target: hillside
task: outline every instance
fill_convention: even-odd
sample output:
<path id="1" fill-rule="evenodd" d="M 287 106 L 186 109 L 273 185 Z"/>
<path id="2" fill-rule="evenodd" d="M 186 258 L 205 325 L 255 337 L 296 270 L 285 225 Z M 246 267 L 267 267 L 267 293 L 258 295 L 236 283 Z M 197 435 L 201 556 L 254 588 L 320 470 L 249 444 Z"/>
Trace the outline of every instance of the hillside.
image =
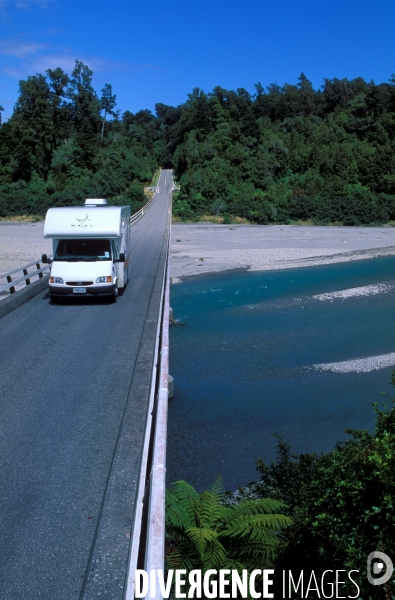
<path id="1" fill-rule="evenodd" d="M 0 217 L 18 214 L 43 214 L 49 206 L 79 204 L 86 197 L 106 197 L 113 203 L 128 203 L 136 210 L 144 200 L 143 189 L 158 165 L 174 169 L 181 191 L 174 196 L 173 214 L 183 220 L 195 220 L 205 214 L 228 220 L 239 217 L 255 223 L 290 223 L 300 221 L 327 224 L 364 225 L 386 223 L 395 219 L 395 79 L 379 84 L 358 79 L 325 79 L 321 90 L 315 90 L 304 74 L 293 84 L 263 86 L 256 83 L 254 96 L 242 88 L 232 92 L 217 86 L 210 94 L 195 88 L 183 104 L 176 107 L 156 104 L 156 116 L 147 110 L 119 113 L 111 85 L 106 83 L 99 98 L 92 86 L 92 73 L 86 65 L 77 60 L 71 78 L 59 68 L 20 82 L 19 97 L 12 116 L 0 129 Z"/>

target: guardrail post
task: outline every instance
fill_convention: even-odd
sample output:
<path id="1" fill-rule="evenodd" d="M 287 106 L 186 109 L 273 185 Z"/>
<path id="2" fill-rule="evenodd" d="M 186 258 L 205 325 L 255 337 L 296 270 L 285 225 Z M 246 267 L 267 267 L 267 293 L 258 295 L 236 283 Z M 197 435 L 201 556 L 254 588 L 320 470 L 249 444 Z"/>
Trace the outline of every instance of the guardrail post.
<path id="1" fill-rule="evenodd" d="M 43 274 L 42 271 L 40 271 L 40 270 L 41 266 L 40 268 L 40 262 L 39 264 L 37 261 L 36 266 L 38 272 L 39 270 L 40 272 L 38 274 L 39 278 L 43 278 Z"/>
<path id="2" fill-rule="evenodd" d="M 28 274 L 28 272 L 26 268 L 24 268 L 23 271 L 24 276 L 27 276 Z M 26 285 L 29 285 L 30 283 L 30 278 L 26 278 Z"/>
<path id="3" fill-rule="evenodd" d="M 14 286 L 10 286 L 9 290 L 11 294 L 15 293 L 15 288 Z M 7 282 L 9 283 L 13 282 L 12 281 L 11 275 L 7 275 Z"/>

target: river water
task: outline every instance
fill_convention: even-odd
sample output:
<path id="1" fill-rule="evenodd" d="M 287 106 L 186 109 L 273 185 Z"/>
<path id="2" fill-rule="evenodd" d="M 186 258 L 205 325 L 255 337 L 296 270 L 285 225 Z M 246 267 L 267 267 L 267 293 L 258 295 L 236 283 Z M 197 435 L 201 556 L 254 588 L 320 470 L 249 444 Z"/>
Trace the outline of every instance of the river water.
<path id="1" fill-rule="evenodd" d="M 234 489 L 260 477 L 255 468 L 256 458 L 275 459 L 276 441 L 272 433 L 277 433 L 290 443 L 295 453 L 329 451 L 337 441 L 346 439 L 345 428 L 373 429 L 375 416 L 371 402 L 381 402 L 395 393 L 389 382 L 395 363 L 395 300 L 395 256 L 361 261 L 280 271 L 229 273 L 186 281 L 171 287 L 171 302 L 175 318 L 186 326 L 172 326 L 170 336 L 170 372 L 174 378 L 175 393 L 169 404 L 167 482 L 184 479 L 202 491 L 221 471 L 227 489 Z"/>

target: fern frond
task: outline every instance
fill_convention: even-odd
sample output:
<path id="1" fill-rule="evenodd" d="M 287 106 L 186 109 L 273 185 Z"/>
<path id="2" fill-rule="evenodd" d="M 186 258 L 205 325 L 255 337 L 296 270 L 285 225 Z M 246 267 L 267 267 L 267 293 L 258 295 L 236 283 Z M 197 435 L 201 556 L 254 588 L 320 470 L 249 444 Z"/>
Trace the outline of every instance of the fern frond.
<path id="1" fill-rule="evenodd" d="M 203 557 L 203 568 L 205 571 L 209 569 L 219 569 L 223 568 L 223 565 L 226 560 L 226 551 L 222 544 L 216 539 L 206 545 L 205 550 Z"/>
<path id="2" fill-rule="evenodd" d="M 275 536 L 268 535 L 264 542 L 257 543 L 256 545 L 250 543 L 242 545 L 236 543 L 235 545 L 231 544 L 228 548 L 228 557 L 234 560 L 238 560 L 244 564 L 249 568 L 256 568 L 259 564 L 261 569 L 269 567 L 278 551 L 280 542 Z"/>
<path id="3" fill-rule="evenodd" d="M 196 518 L 201 527 L 215 528 L 217 523 L 228 518 L 228 508 L 219 503 L 218 499 L 215 495 L 208 491 L 204 491 L 200 496 L 200 502 L 196 512 Z"/>
<path id="4" fill-rule="evenodd" d="M 187 537 L 193 545 L 199 555 L 201 559 L 205 552 L 206 545 L 214 540 L 218 540 L 218 533 L 208 528 L 189 527 L 185 532 Z"/>
<path id="5" fill-rule="evenodd" d="M 195 552 L 191 551 L 190 544 L 188 540 L 184 540 L 184 542 L 175 547 L 171 551 L 166 557 L 166 569 L 186 569 L 188 572 L 194 568 L 199 568 L 194 565 L 199 565 L 199 558 Z"/>
<path id="6" fill-rule="evenodd" d="M 262 514 L 266 513 L 267 514 L 278 513 L 286 507 L 282 502 L 272 499 L 268 498 L 266 499 L 256 499 L 246 500 L 236 505 L 229 506 L 233 515 Z"/>
<path id="7" fill-rule="evenodd" d="M 231 540 L 230 543 L 228 553 L 233 558 L 238 558 L 266 556 L 269 553 L 277 549 L 280 543 L 278 535 L 271 531 L 267 531 L 263 539 L 259 540 L 248 540 L 248 542 L 243 541 L 242 543 L 238 543 L 238 540 Z"/>
<path id="8" fill-rule="evenodd" d="M 199 500 L 199 495 L 193 486 L 189 484 L 183 480 L 178 481 L 171 484 L 170 489 L 175 493 L 181 497 L 189 497 L 195 500 Z"/>
<path id="9" fill-rule="evenodd" d="M 224 496 L 225 491 L 222 474 L 219 473 L 216 478 L 213 482 L 207 489 L 207 491 L 211 493 L 219 502 Z"/>
<path id="10" fill-rule="evenodd" d="M 168 527 L 173 527 L 181 529 L 184 529 L 189 526 L 193 523 L 193 519 L 187 512 L 186 514 L 185 508 L 175 502 L 171 503 L 168 503 L 166 509 L 166 523 Z"/>
<path id="11" fill-rule="evenodd" d="M 235 570 L 239 572 L 240 573 L 247 568 L 246 564 L 240 560 L 240 557 L 234 558 L 236 557 L 232 557 L 228 554 L 222 568 L 225 569 Z"/>
<path id="12" fill-rule="evenodd" d="M 253 515 L 241 515 L 226 524 L 224 531 L 221 534 L 226 537 L 234 537 L 239 536 L 244 537 L 249 536 L 251 540 L 255 539 L 259 539 L 269 530 L 276 532 L 292 523 L 292 521 L 289 517 L 279 514 L 255 514 Z"/>
<path id="13" fill-rule="evenodd" d="M 195 511 L 200 499 L 199 495 L 194 488 L 185 481 L 181 480 L 172 484 L 166 495 L 166 523 L 171 526 L 183 529 L 196 524 Z"/>

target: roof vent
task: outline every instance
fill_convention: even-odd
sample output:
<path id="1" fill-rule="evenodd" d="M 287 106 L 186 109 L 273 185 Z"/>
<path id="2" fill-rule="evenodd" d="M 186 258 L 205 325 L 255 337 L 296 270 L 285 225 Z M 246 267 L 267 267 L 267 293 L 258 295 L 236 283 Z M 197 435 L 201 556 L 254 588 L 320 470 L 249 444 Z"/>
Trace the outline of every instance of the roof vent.
<path id="1" fill-rule="evenodd" d="M 85 202 L 85 206 L 102 206 L 107 205 L 107 200 L 103 198 L 99 199 L 86 199 Z"/>

